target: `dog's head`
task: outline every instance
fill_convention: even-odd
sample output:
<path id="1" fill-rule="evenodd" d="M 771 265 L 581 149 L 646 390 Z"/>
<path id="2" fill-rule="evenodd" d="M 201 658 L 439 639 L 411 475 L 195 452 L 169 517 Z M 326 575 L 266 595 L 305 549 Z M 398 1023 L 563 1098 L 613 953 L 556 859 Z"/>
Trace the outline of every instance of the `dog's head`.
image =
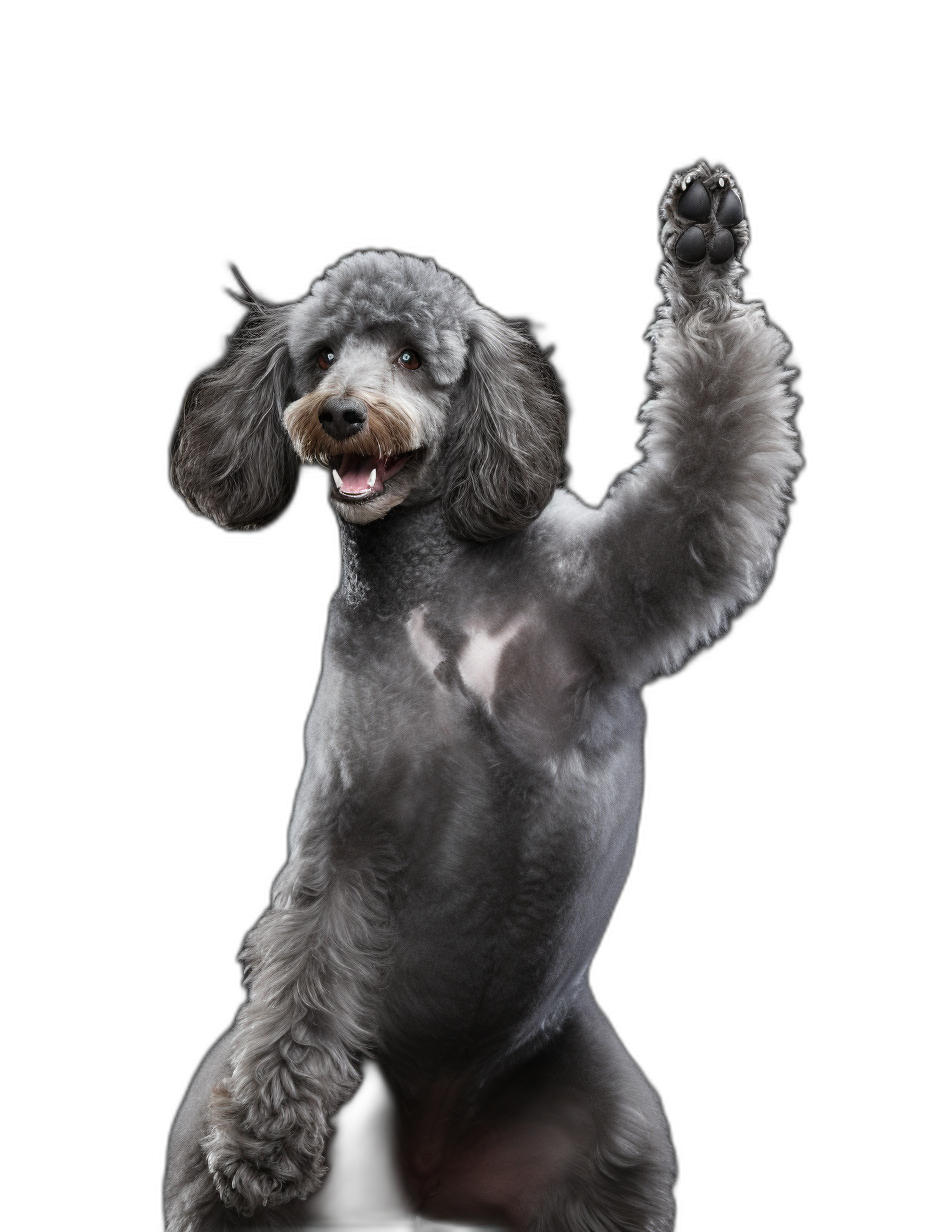
<path id="1" fill-rule="evenodd" d="M 286 507 L 295 490 L 300 462 L 320 462 L 332 471 L 331 501 L 340 517 L 358 524 L 379 519 L 397 505 L 441 498 L 449 528 L 461 537 L 482 541 L 515 532 L 537 517 L 565 476 L 566 408 L 556 376 L 524 322 L 508 321 L 478 304 L 465 284 L 428 260 L 393 252 L 358 252 L 334 264 L 296 304 L 272 305 L 259 300 L 242 284 L 247 312 L 219 364 L 196 379 L 187 394 L 171 447 L 171 481 L 192 507 L 227 528 L 247 529 L 266 525 Z"/>

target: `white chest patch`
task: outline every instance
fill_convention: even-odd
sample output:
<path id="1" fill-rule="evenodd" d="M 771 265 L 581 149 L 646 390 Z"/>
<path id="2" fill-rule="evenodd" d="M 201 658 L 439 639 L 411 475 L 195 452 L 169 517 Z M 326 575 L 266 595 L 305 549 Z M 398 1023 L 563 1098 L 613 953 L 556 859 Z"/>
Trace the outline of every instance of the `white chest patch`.
<path id="1" fill-rule="evenodd" d="M 444 658 L 442 651 L 434 639 L 425 628 L 425 607 L 419 607 L 413 611 L 407 622 L 407 630 L 415 655 L 430 674 L 434 672 Z"/>
<path id="2" fill-rule="evenodd" d="M 469 640 L 460 655 L 458 665 L 462 680 L 467 687 L 477 693 L 490 703 L 495 689 L 500 660 L 506 647 L 527 623 L 527 616 L 522 614 L 512 620 L 496 633 L 490 633 L 486 628 L 474 628 L 467 630 Z"/>

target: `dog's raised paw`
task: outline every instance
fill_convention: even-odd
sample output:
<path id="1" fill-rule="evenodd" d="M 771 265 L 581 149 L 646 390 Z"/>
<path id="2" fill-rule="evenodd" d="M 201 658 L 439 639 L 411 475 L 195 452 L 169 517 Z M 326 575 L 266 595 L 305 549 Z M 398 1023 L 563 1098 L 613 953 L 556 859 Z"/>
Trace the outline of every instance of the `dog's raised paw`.
<path id="1" fill-rule="evenodd" d="M 675 178 L 664 204 L 664 219 L 672 227 L 666 252 L 686 267 L 699 265 L 708 257 L 709 263 L 716 266 L 725 266 L 745 244 L 747 238 L 744 209 L 740 194 L 730 173 L 720 168 L 710 172 L 704 163 Z"/>

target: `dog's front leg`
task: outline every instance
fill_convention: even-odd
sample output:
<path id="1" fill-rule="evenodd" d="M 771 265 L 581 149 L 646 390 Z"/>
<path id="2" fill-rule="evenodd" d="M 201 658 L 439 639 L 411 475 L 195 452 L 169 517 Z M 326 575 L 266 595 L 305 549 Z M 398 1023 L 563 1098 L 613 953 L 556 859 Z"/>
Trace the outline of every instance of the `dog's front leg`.
<path id="1" fill-rule="evenodd" d="M 319 864 L 262 917 L 247 938 L 242 953 L 248 997 L 236 1020 L 228 1074 L 213 1090 L 208 1121 L 211 1128 L 201 1146 L 222 1201 L 247 1216 L 259 1208 L 306 1198 L 319 1187 L 325 1172 L 323 1152 L 330 1129 L 329 1118 L 356 1089 L 361 1079 L 360 1060 L 371 1039 L 373 1001 L 388 946 L 385 898 L 375 876 L 363 869 L 335 870 Z"/>
<path id="2" fill-rule="evenodd" d="M 730 173 L 703 165 L 673 179 L 662 206 L 664 260 L 659 278 L 666 298 L 651 329 L 653 398 L 643 407 L 645 459 L 613 485 L 600 514 L 601 543 L 595 580 L 601 605 L 622 612 L 625 645 L 639 682 L 678 668 L 692 652 L 724 632 L 733 616 L 760 596 L 771 574 L 777 548 L 786 524 L 792 484 L 801 462 L 792 418 L 797 405 L 789 387 L 793 373 L 785 364 L 790 345 L 757 302 L 743 303 L 738 283 L 744 271 L 739 261 L 749 235 L 741 199 Z"/>

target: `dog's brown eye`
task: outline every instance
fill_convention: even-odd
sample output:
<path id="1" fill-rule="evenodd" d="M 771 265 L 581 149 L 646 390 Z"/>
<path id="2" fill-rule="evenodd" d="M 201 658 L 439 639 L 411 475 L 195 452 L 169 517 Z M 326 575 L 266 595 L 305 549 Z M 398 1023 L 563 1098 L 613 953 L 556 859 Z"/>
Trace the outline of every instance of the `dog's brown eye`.
<path id="1" fill-rule="evenodd" d="M 405 369 L 414 370 L 420 367 L 421 360 L 417 353 L 410 349 L 405 349 L 400 355 L 397 362 Z"/>
<path id="2" fill-rule="evenodd" d="M 335 361 L 336 357 L 334 353 L 331 349 L 325 347 L 316 355 L 316 363 L 319 368 L 325 370 L 329 368 Z"/>

